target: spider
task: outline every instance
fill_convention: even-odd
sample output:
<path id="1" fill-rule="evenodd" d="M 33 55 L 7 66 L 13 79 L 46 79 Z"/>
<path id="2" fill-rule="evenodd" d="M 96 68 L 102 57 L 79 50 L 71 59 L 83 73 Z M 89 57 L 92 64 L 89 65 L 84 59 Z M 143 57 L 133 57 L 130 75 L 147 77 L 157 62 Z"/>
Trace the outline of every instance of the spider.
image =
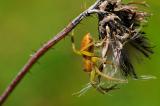
<path id="1" fill-rule="evenodd" d="M 100 64 L 98 67 L 98 63 L 112 65 L 114 64 L 110 61 L 103 61 L 103 59 L 99 58 L 101 57 L 95 55 L 94 50 L 95 46 L 97 48 L 102 45 L 104 41 L 103 40 L 99 42 L 94 42 L 92 37 L 91 37 L 90 33 L 87 33 L 83 38 L 81 42 L 81 46 L 80 50 L 77 50 L 75 46 L 74 40 L 74 36 L 73 36 L 74 34 L 71 35 L 72 48 L 75 53 L 82 56 L 83 57 L 83 61 L 84 71 L 88 73 L 89 73 L 90 77 L 90 84 L 95 88 L 102 93 L 105 93 L 111 90 L 115 89 L 116 85 L 116 84 L 108 88 L 104 88 L 100 86 L 99 87 L 100 81 L 100 77 L 101 77 L 107 80 L 119 82 L 126 82 L 126 80 L 119 79 L 115 78 L 103 73 L 103 70 L 100 69 Z M 99 81 L 96 80 L 98 77 Z"/>

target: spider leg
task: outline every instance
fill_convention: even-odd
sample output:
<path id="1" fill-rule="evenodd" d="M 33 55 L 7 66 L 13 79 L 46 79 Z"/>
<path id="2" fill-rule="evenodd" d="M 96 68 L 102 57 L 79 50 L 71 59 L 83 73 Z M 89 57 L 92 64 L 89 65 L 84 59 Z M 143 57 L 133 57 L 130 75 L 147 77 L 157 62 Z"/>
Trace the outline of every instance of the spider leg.
<path id="1" fill-rule="evenodd" d="M 117 89 L 117 84 L 115 84 L 109 87 L 104 88 L 104 87 L 100 86 L 98 87 L 106 93 L 113 90 L 119 89 L 118 87 Z"/>
<path id="2" fill-rule="evenodd" d="M 81 55 L 80 51 L 76 49 L 74 37 L 73 35 L 75 34 L 71 34 L 71 38 L 72 48 L 74 52 L 75 53 L 79 55 Z"/>
<path id="3" fill-rule="evenodd" d="M 95 66 L 95 70 L 97 74 L 108 80 L 120 82 L 126 83 L 125 82 L 127 83 L 127 81 L 125 80 L 115 78 L 107 75 L 103 73 L 96 67 Z"/>
<path id="4" fill-rule="evenodd" d="M 93 53 L 86 51 L 85 50 L 94 44 L 92 43 L 90 43 L 84 47 L 80 50 L 77 50 L 75 44 L 75 42 L 73 34 L 71 34 L 71 36 L 72 48 L 74 52 L 75 53 L 79 55 L 81 55 L 90 56 L 90 57 L 94 56 L 94 53 Z"/>
<path id="5" fill-rule="evenodd" d="M 145 7 L 149 7 L 149 5 L 144 1 L 140 2 L 130 2 L 126 4 L 128 5 L 137 4 L 147 6 Z"/>
<path id="6" fill-rule="evenodd" d="M 94 88 L 100 92 L 100 93 L 105 94 L 105 91 L 100 88 L 99 86 L 100 82 L 98 81 L 96 81 L 96 75 L 97 75 L 95 70 L 92 70 L 90 74 L 90 83 L 92 86 Z"/>
<path id="7" fill-rule="evenodd" d="M 109 87 L 105 88 L 100 85 L 100 81 L 98 77 L 98 81 L 96 81 L 96 79 L 97 77 L 96 78 L 97 75 L 96 70 L 93 70 L 90 75 L 90 82 L 93 87 L 100 92 L 100 93 L 105 94 L 110 91 L 112 90 L 119 89 L 115 86 L 117 86 L 117 84 L 115 84 Z M 99 75 L 98 75 L 99 78 L 101 76 Z"/>
<path id="8" fill-rule="evenodd" d="M 94 88 L 100 92 L 100 93 L 105 94 L 105 90 L 101 89 L 100 85 L 99 87 L 100 82 L 98 81 L 96 81 L 96 71 L 94 69 L 92 72 L 91 70 L 90 77 L 90 83 L 92 86 Z"/>

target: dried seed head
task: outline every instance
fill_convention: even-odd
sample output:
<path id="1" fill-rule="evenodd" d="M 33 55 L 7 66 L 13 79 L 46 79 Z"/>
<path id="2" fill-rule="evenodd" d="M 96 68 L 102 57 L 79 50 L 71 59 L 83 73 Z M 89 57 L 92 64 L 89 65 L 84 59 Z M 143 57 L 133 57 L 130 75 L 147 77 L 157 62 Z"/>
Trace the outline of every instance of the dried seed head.
<path id="1" fill-rule="evenodd" d="M 147 57 L 149 57 L 153 52 L 149 43 L 147 39 L 144 35 L 143 31 L 140 30 L 141 23 L 147 20 L 148 15 L 149 17 L 148 13 L 141 11 L 139 11 L 137 6 L 135 5 L 133 6 L 132 4 L 143 4 L 141 3 L 134 2 L 126 4 L 121 3 L 121 0 L 104 0 L 100 5 L 98 9 L 101 11 L 106 11 L 102 13 L 103 12 L 98 13 L 99 23 L 98 22 L 99 38 L 102 39 L 106 39 L 106 41 L 102 48 L 102 58 L 106 58 L 107 61 L 108 59 L 114 63 L 117 68 L 123 72 L 125 76 L 131 75 L 132 76 L 136 78 L 137 78 L 136 74 L 134 71 L 133 65 L 132 65 L 130 57 L 133 54 L 129 54 L 129 50 L 126 48 L 129 44 L 130 45 L 134 48 L 135 48 L 140 52 Z M 107 52 L 111 52 L 110 56 Z M 103 69 L 104 69 L 106 65 L 105 64 Z"/>

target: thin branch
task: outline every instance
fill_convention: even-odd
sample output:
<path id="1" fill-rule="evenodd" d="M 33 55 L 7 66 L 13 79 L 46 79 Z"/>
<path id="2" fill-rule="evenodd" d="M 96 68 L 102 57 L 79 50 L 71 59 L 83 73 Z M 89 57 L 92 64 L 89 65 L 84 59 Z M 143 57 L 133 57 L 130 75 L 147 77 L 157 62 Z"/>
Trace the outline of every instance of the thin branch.
<path id="1" fill-rule="evenodd" d="M 70 23 L 60 32 L 54 37 L 42 46 L 28 61 L 24 66 L 13 80 L 6 89 L 0 97 L 0 106 L 5 102 L 8 97 L 13 91 L 20 82 L 29 71 L 32 67 L 38 60 L 39 59 L 53 46 L 66 36 L 67 36 L 67 34 L 73 30 L 83 19 L 93 13 L 92 10 L 96 8 L 97 8 L 97 7 L 101 1 L 104 1 L 102 0 L 97 0 L 92 6 L 82 13 L 77 17 Z"/>

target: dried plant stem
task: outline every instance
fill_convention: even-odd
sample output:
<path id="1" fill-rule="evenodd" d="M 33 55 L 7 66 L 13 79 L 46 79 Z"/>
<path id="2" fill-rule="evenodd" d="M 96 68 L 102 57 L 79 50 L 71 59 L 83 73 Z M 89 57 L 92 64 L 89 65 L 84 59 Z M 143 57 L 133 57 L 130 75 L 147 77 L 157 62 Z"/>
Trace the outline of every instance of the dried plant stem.
<path id="1" fill-rule="evenodd" d="M 32 67 L 38 60 L 39 59 L 52 47 L 62 39 L 78 25 L 85 17 L 89 16 L 92 12 L 92 10 L 93 10 L 99 5 L 100 1 L 103 1 L 101 0 L 97 0 L 92 6 L 82 13 L 77 17 L 70 23 L 60 32 L 54 37 L 46 43 L 34 54 L 32 56 L 24 66 L 13 80 L 6 89 L 0 97 L 0 106 L 5 102 L 8 97 L 13 91 L 15 88 L 29 71 Z"/>

